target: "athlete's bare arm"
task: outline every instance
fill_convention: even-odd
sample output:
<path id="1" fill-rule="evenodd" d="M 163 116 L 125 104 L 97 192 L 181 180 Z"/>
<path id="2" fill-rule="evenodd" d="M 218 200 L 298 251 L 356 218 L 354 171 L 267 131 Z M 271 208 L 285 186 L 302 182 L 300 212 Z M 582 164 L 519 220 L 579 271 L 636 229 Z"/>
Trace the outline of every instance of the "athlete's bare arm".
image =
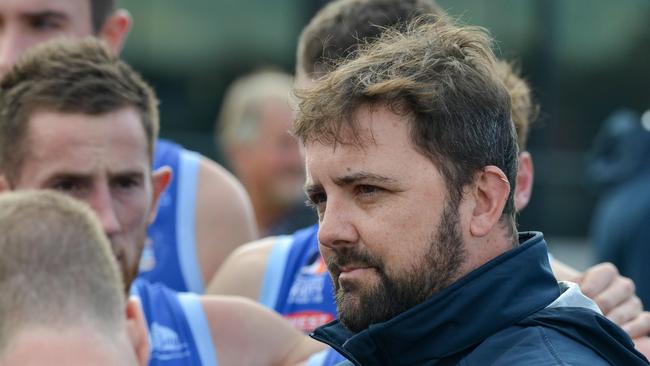
<path id="1" fill-rule="evenodd" d="M 200 162 L 195 214 L 197 255 L 204 283 L 207 285 L 219 267 L 231 252 L 240 245 L 257 239 L 257 229 L 251 203 L 246 191 L 236 178 L 222 167 L 209 159 L 202 157 Z"/>
<path id="2" fill-rule="evenodd" d="M 226 260 L 217 272 L 206 291 L 207 294 L 233 295 L 242 296 L 256 301 L 258 300 L 269 256 L 276 241 L 276 237 L 268 237 L 244 245 L 236 249 Z"/>
<path id="3" fill-rule="evenodd" d="M 201 300 L 210 328 L 219 364 L 227 366 L 231 365 L 270 366 L 298 365 L 308 359 L 311 355 L 324 349 L 325 345 L 314 340 L 296 330 L 285 320 L 275 313 L 250 300 L 239 297 L 223 296 L 204 296 Z"/>

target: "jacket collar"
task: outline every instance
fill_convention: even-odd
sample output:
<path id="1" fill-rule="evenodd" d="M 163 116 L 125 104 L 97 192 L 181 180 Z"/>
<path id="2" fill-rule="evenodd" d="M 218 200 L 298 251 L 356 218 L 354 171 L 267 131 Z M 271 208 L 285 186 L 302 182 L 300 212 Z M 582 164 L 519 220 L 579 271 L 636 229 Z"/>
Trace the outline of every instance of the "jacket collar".
<path id="1" fill-rule="evenodd" d="M 521 245 L 484 264 L 426 301 L 388 321 L 372 325 L 367 329 L 356 334 L 349 331 L 336 320 L 317 329 L 311 336 L 328 344 L 357 364 L 370 365 L 413 365 L 448 357 L 474 346 L 493 334 L 519 321 L 532 313 L 544 308 L 559 296 L 559 288 L 550 268 L 546 245 L 542 233 L 519 233 Z"/>

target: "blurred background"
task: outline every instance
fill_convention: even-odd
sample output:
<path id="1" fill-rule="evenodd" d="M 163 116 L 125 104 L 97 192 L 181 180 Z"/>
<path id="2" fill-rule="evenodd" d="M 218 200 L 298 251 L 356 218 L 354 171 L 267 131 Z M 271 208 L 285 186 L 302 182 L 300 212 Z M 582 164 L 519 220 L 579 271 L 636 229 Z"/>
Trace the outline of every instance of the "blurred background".
<path id="1" fill-rule="evenodd" d="M 596 198 L 586 181 L 585 170 L 587 153 L 602 122 L 614 111 L 625 107 L 641 113 L 650 106 L 650 0 L 597 1 L 589 0 L 562 1 L 558 0 L 438 0 L 438 4 L 464 22 L 488 28 L 498 41 L 497 50 L 501 57 L 518 62 L 523 74 L 533 87 L 535 98 L 541 106 L 541 115 L 531 131 L 529 148 L 534 158 L 536 172 L 533 199 L 520 217 L 520 229 L 542 230 L 549 237 L 556 255 L 581 268 L 592 262 L 586 245 L 590 221 Z M 326 1 L 320 0 L 195 0 L 181 1 L 139 0 L 122 0 L 118 4 L 133 13 L 134 25 L 123 56 L 154 85 L 161 100 L 162 135 L 223 163 L 223 155 L 214 141 L 214 124 L 224 91 L 234 79 L 256 69 L 270 66 L 292 73 L 295 62 L 295 50 L 299 33 L 311 17 Z"/>

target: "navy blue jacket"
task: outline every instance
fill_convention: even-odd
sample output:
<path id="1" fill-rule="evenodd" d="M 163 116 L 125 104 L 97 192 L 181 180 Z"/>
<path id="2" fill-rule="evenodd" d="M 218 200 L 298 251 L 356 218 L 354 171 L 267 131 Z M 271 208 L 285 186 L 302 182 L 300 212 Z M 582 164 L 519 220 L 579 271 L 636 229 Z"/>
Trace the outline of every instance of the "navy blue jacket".
<path id="1" fill-rule="evenodd" d="M 317 329 L 311 337 L 329 344 L 356 365 L 482 365 L 648 365 L 644 356 L 637 352 L 628 336 L 619 328 L 597 312 L 593 302 L 580 293 L 575 284 L 558 283 L 551 272 L 545 242 L 541 233 L 522 233 L 520 239 L 521 245 L 488 262 L 424 302 L 388 321 L 372 325 L 367 329 L 356 334 L 349 331 L 337 320 Z"/>

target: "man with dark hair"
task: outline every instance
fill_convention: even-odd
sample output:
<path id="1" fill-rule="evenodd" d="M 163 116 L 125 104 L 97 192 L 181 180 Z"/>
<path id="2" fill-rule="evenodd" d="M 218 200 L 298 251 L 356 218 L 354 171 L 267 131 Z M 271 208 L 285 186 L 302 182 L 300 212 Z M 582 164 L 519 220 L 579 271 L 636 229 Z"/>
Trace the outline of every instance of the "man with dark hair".
<path id="1" fill-rule="evenodd" d="M 318 227 L 314 226 L 288 236 L 270 237 L 243 246 L 231 255 L 210 286 L 211 293 L 235 294 L 255 299 L 284 315 L 300 329 L 307 332 L 336 317 L 336 310 L 331 296 L 332 287 L 319 254 L 316 235 Z M 418 16 L 429 15 L 432 21 L 444 13 L 435 3 L 425 0 L 343 0 L 332 2 L 323 8 L 304 29 L 299 40 L 296 73 L 299 87 L 306 87 L 335 68 L 336 62 L 353 56 L 360 45 L 375 39 L 388 27 L 404 28 L 405 22 Z M 634 338 L 641 337 L 637 341 L 647 342 L 646 334 L 650 331 L 650 315 L 642 310 L 639 299 L 634 293 L 634 286 L 629 279 L 619 276 L 617 269 L 609 264 L 599 264 L 581 274 L 554 259 L 551 264 L 558 279 L 578 281 L 586 295 L 592 297 L 609 319 L 619 324 Z M 512 100 L 512 120 L 516 129 L 519 148 L 519 167 L 514 196 L 517 210 L 524 209 L 530 198 L 533 179 L 532 156 L 525 150 L 528 131 L 537 111 L 526 82 L 515 73 L 507 62 L 500 61 L 497 65 L 497 74 L 506 86 Z"/>
<path id="2" fill-rule="evenodd" d="M 145 366 L 149 357 L 147 332 L 142 311 L 135 299 L 126 299 L 123 290 L 123 283 L 109 243 L 94 213 L 86 205 L 58 193 L 41 191 L 8 193 L 0 195 L 0 283 L 0 350 L 0 364 L 7 366 L 44 365 L 68 365 Z"/>
<path id="3" fill-rule="evenodd" d="M 135 279 L 148 225 L 154 218 L 160 195 L 171 178 L 169 168 L 164 167 L 152 172 L 151 161 L 158 128 L 156 99 L 152 89 L 128 66 L 96 40 L 88 39 L 83 41 L 53 41 L 33 48 L 7 73 L 0 84 L 0 191 L 36 189 L 50 189 L 59 191 L 87 203 L 97 215 L 122 271 L 125 289 L 140 299 L 149 328 L 152 349 L 150 365 L 216 365 L 217 356 L 221 365 L 289 365 L 300 361 L 323 346 L 312 343 L 275 314 L 246 299 L 218 297 L 203 297 L 190 293 L 177 293 L 159 284 L 153 285 L 141 278 Z M 275 337 L 269 338 L 264 329 L 276 328 Z"/>
<path id="4" fill-rule="evenodd" d="M 228 254 L 239 245 L 254 239 L 257 231 L 249 199 L 244 189 L 234 177 L 219 165 L 210 160 L 169 141 L 161 140 L 156 142 L 153 163 L 155 169 L 168 165 L 174 171 L 169 187 L 164 193 L 157 217 L 149 229 L 147 245 L 140 269 L 141 276 L 153 282 L 161 282 L 176 290 L 202 293 L 207 282 Z M 132 25 L 130 14 L 125 9 L 115 9 L 115 0 L 10 0 L 0 2 L 0 75 L 4 74 L 28 48 L 49 39 L 62 36 L 79 37 L 94 36 L 104 41 L 113 53 L 119 53 Z"/>
<path id="5" fill-rule="evenodd" d="M 350 0 L 346 1 L 334 1 L 328 4 L 319 11 L 301 33 L 297 53 L 297 65 L 296 70 L 299 77 L 307 75 L 315 79 L 328 73 L 335 68 L 336 62 L 355 53 L 360 43 L 368 42 L 379 37 L 387 27 L 403 27 L 407 21 L 421 15 L 427 14 L 433 17 L 444 13 L 442 9 L 432 1 L 424 0 Z"/>
<path id="6" fill-rule="evenodd" d="M 515 131 L 510 119 L 510 97 L 495 72 L 497 62 L 490 48 L 492 39 L 480 28 L 456 26 L 443 18 L 435 22 L 414 23 L 404 31 L 385 31 L 379 40 L 362 49 L 358 55 L 318 81 L 314 87 L 300 92 L 299 114 L 292 130 L 305 149 L 307 180 L 305 191 L 319 215 L 318 243 L 334 285 L 339 319 L 315 330 L 314 337 L 330 345 L 356 365 L 490 364 L 497 365 L 536 365 L 559 364 L 584 365 L 648 365 L 625 333 L 597 312 L 597 307 L 571 283 L 557 283 L 551 271 L 542 233 L 516 233 L 514 197 L 518 151 Z"/>

